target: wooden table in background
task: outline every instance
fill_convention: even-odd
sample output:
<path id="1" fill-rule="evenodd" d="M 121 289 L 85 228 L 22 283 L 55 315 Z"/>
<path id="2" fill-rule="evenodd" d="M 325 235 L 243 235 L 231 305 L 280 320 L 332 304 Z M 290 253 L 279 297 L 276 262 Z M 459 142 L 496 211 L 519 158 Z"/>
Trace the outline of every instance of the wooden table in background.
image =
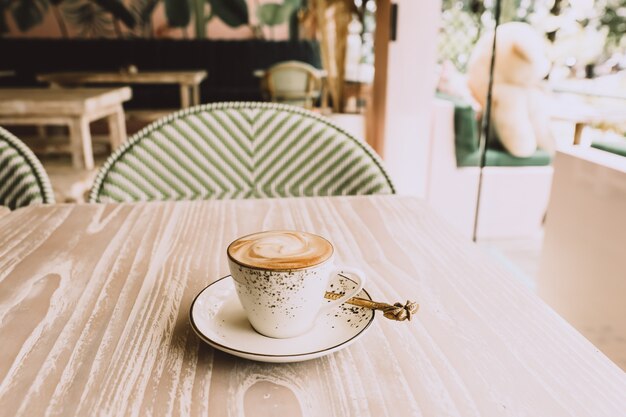
<path id="1" fill-rule="evenodd" d="M 41 74 L 37 76 L 38 81 L 47 82 L 54 86 L 71 87 L 90 84 L 179 84 L 180 92 L 181 109 L 200 104 L 200 84 L 207 76 L 207 72 L 203 70 L 190 70 L 188 71 L 150 71 L 128 72 L 121 71 L 115 72 L 65 72 Z"/>
<path id="2" fill-rule="evenodd" d="M 626 123 L 626 106 L 622 109 L 613 109 L 609 110 L 599 109 L 587 105 L 577 108 L 573 108 L 557 109 L 553 111 L 552 119 L 574 123 L 574 136 L 571 144 L 578 145 L 582 144 L 582 135 L 585 127 L 597 125 L 606 125 Z"/>
<path id="3" fill-rule="evenodd" d="M 626 123 L 626 74 L 616 74 L 593 79 L 572 79 L 546 83 L 553 93 L 566 95 L 566 97 L 578 96 L 578 99 L 589 101 L 573 108 L 569 106 L 562 107 L 559 105 L 553 110 L 555 119 L 573 122 L 575 126 L 573 144 L 580 145 L 584 128 L 589 125 L 618 125 Z M 598 100 L 605 104 L 598 106 Z M 610 102 L 611 106 L 606 105 Z"/>
<path id="4" fill-rule="evenodd" d="M 0 219 L 0 414 L 11 416 L 89 416 L 93 415 L 234 416 L 561 416 L 618 417 L 626 410 L 626 375 L 528 289 L 474 245 L 457 234 L 417 199 L 397 196 L 378 196 L 96 205 L 33 206 L 18 210 Z M 266 229 L 299 229 L 319 233 L 335 243 L 337 263 L 360 266 L 368 275 L 367 289 L 374 299 L 384 301 L 417 300 L 422 307 L 412 322 L 391 322 L 378 315 L 368 332 L 348 348 L 318 359 L 292 364 L 269 364 L 240 359 L 215 350 L 198 339 L 189 324 L 189 309 L 194 296 L 210 283 L 228 273 L 225 248 L 235 237 Z"/>
<path id="5" fill-rule="evenodd" d="M 94 165 L 91 136 L 89 122 L 107 117 L 109 128 L 110 142 L 113 149 L 125 141 L 127 136 L 124 112 L 122 103 L 131 98 L 131 91 L 129 87 L 119 88 L 58 89 L 36 88 L 14 88 L 0 89 L 0 125 L 4 124 L 49 125 L 65 125 L 69 127 L 73 167 L 78 168 L 92 169 Z"/>

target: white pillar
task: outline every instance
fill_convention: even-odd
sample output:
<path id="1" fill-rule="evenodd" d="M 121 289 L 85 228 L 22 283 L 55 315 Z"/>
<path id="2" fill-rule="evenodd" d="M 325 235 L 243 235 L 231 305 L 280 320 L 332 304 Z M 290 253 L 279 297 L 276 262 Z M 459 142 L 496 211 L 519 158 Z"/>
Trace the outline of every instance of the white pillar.
<path id="1" fill-rule="evenodd" d="M 435 72 L 437 44 L 441 6 L 441 0 L 418 1 L 414 0 L 394 0 L 398 6 L 396 40 L 389 43 L 387 90 L 385 118 L 384 155 L 386 166 L 390 172 L 399 193 L 423 197 L 425 194 L 428 159 L 429 125 L 436 80 Z"/>

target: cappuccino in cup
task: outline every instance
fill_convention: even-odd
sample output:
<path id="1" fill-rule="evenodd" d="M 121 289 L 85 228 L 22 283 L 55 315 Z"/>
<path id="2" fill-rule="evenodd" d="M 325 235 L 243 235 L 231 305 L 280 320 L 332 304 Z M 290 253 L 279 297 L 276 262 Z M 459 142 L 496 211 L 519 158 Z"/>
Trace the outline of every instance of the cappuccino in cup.
<path id="1" fill-rule="evenodd" d="M 227 250 L 229 265 L 239 299 L 253 328 L 261 334 L 276 338 L 286 338 L 300 335 L 311 329 L 319 315 L 329 311 L 348 300 L 362 289 L 364 282 L 364 274 L 353 268 L 335 266 L 333 260 L 334 249 L 332 243 L 320 236 L 302 231 L 265 231 L 241 237 L 230 244 Z M 324 297 L 330 278 L 339 272 L 349 272 L 357 283 L 356 287 L 334 302 L 328 302 Z"/>

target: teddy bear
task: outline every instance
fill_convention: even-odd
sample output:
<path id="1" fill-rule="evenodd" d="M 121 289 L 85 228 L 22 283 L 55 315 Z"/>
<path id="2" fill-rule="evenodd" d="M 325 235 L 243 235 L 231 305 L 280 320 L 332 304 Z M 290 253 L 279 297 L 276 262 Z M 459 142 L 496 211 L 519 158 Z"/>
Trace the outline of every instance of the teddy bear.
<path id="1" fill-rule="evenodd" d="M 521 22 L 509 22 L 499 26 L 497 30 L 496 54 L 493 78 L 491 113 L 491 119 L 493 130 L 506 150 L 515 157 L 531 157 L 539 147 L 553 154 L 555 146 L 550 130 L 551 97 L 547 89 L 542 86 L 542 81 L 549 73 L 551 65 L 548 55 L 547 41 L 529 25 Z M 485 108 L 489 81 L 493 35 L 493 31 L 482 36 L 474 47 L 468 63 L 467 80 L 470 91 L 481 107 Z"/>
<path id="2" fill-rule="evenodd" d="M 438 93 L 442 93 L 448 96 L 461 99 L 464 102 L 469 104 L 476 113 L 480 112 L 481 108 L 480 104 L 475 100 L 469 88 L 468 87 L 467 76 L 461 73 L 450 60 L 446 60 L 436 67 L 437 83 L 436 89 Z"/>

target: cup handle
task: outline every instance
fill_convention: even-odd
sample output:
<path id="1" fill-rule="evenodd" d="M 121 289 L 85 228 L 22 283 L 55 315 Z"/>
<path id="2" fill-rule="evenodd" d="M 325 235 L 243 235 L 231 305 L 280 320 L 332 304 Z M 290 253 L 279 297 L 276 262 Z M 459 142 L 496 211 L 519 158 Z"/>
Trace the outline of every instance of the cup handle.
<path id="1" fill-rule="evenodd" d="M 351 275 L 350 279 L 356 282 L 357 286 L 352 290 L 346 292 L 343 296 L 338 299 L 326 304 L 320 311 L 327 312 L 335 308 L 344 303 L 351 298 L 357 294 L 362 290 L 364 285 L 366 281 L 364 272 L 357 268 L 341 266 L 334 269 L 331 276 L 340 274 L 344 272 L 350 273 Z"/>

